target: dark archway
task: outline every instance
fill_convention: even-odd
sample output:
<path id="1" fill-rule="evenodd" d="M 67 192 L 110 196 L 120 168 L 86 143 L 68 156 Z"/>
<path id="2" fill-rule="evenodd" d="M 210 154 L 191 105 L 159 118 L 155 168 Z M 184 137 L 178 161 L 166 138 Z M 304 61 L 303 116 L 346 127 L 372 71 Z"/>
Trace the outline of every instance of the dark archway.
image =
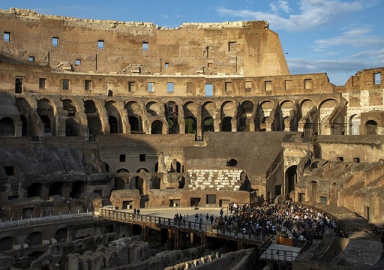
<path id="1" fill-rule="evenodd" d="M 47 136 L 51 136 L 52 134 L 52 128 L 51 119 L 46 115 L 40 115 L 41 121 L 43 122 L 44 126 L 44 135 Z"/>
<path id="2" fill-rule="evenodd" d="M 6 117 L 0 120 L 0 136 L 3 137 L 11 137 L 15 136 L 15 127 L 14 122 L 11 117 Z"/>
<path id="3" fill-rule="evenodd" d="M 22 136 L 25 137 L 29 136 L 29 129 L 28 120 L 23 114 L 22 116 L 21 114 L 20 119 L 22 123 Z"/>
<path id="4" fill-rule="evenodd" d="M 286 187 L 287 193 L 286 195 L 293 191 L 297 182 L 297 165 L 294 165 L 290 167 L 286 170 L 285 176 L 286 182 Z"/>
<path id="5" fill-rule="evenodd" d="M 42 233 L 40 232 L 34 232 L 32 233 L 28 236 L 27 241 L 26 241 L 29 246 L 34 246 L 42 244 Z"/>
<path id="6" fill-rule="evenodd" d="M 161 187 L 161 179 L 158 177 L 152 177 L 150 181 L 150 189 L 160 189 Z"/>
<path id="7" fill-rule="evenodd" d="M 85 190 L 85 182 L 80 180 L 79 180 L 72 183 L 72 191 L 70 193 L 70 197 L 74 199 L 78 199 Z"/>
<path id="8" fill-rule="evenodd" d="M 113 116 L 109 116 L 109 120 L 110 132 L 111 134 L 115 133 L 119 133 L 119 124 L 117 118 Z"/>
<path id="9" fill-rule="evenodd" d="M 192 117 L 187 117 L 185 120 L 185 134 L 192 133 L 196 134 L 196 120 Z"/>
<path id="10" fill-rule="evenodd" d="M 129 116 L 128 119 L 129 119 L 129 123 L 131 128 L 131 134 L 133 131 L 133 133 L 137 132 L 141 132 L 139 119 L 137 117 L 133 116 Z"/>
<path id="11" fill-rule="evenodd" d="M 61 197 L 63 197 L 63 190 L 64 186 L 63 182 L 56 182 L 52 183 L 49 187 L 49 196 L 58 195 Z"/>
<path id="12" fill-rule="evenodd" d="M 151 134 L 162 134 L 163 124 L 163 122 L 159 120 L 157 120 L 153 122 L 151 126 Z"/>
<path id="13" fill-rule="evenodd" d="M 377 122 L 373 120 L 370 120 L 366 122 L 366 127 L 367 135 L 377 134 L 377 126 L 378 128 Z"/>
<path id="14" fill-rule="evenodd" d="M 71 136 L 80 136 L 80 122 L 77 118 L 71 117 L 66 119 L 66 136 L 70 137 Z"/>
<path id="15" fill-rule="evenodd" d="M 139 194 L 142 195 L 144 194 L 143 189 L 144 179 L 138 176 L 133 179 L 134 184 L 134 188 L 138 190 L 139 190 Z"/>
<path id="16" fill-rule="evenodd" d="M 232 122 L 232 117 L 225 117 L 222 122 L 222 131 L 225 132 L 231 132 L 232 130 L 232 125 L 231 120 Z"/>
<path id="17" fill-rule="evenodd" d="M 55 235 L 55 238 L 58 243 L 66 242 L 67 238 L 68 232 L 67 228 L 62 228 L 58 230 Z"/>
<path id="18" fill-rule="evenodd" d="M 209 117 L 205 119 L 203 123 L 203 132 L 214 132 L 214 119 L 211 117 Z"/>
<path id="19" fill-rule="evenodd" d="M 37 196 L 41 198 L 42 192 L 42 184 L 40 183 L 34 183 L 30 185 L 27 190 L 27 196 L 28 198 Z"/>
<path id="20" fill-rule="evenodd" d="M 13 248 L 13 238 L 11 237 L 5 237 L 1 239 L 0 240 L 0 252 L 10 250 L 14 249 Z"/>
<path id="21" fill-rule="evenodd" d="M 124 190 L 125 188 L 125 182 L 123 178 L 119 177 L 115 177 L 115 189 L 118 190 Z"/>
<path id="22" fill-rule="evenodd" d="M 236 159 L 232 159 L 227 162 L 227 166 L 232 166 L 233 167 L 237 166 L 237 162 L 238 163 Z"/>

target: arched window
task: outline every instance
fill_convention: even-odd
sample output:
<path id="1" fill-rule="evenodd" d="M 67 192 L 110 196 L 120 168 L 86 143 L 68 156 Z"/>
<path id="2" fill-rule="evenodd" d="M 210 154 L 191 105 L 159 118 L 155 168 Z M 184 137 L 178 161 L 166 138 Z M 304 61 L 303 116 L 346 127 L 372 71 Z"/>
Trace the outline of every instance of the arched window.
<path id="1" fill-rule="evenodd" d="M 151 128 L 151 134 L 162 134 L 162 131 L 163 125 L 162 121 L 158 120 L 157 120 L 153 122 Z"/>
<path id="2" fill-rule="evenodd" d="M 377 126 L 378 126 L 376 121 L 370 120 L 366 122 L 366 126 L 367 134 L 369 135 L 373 134 L 377 134 Z"/>
<path id="3" fill-rule="evenodd" d="M 0 120 L 0 136 L 5 137 L 15 136 L 15 132 L 14 121 L 10 118 L 8 117 L 6 117 Z"/>
<path id="4" fill-rule="evenodd" d="M 214 130 L 214 119 L 211 117 L 209 117 L 205 119 L 203 123 L 203 131 L 206 132 L 213 132 Z"/>

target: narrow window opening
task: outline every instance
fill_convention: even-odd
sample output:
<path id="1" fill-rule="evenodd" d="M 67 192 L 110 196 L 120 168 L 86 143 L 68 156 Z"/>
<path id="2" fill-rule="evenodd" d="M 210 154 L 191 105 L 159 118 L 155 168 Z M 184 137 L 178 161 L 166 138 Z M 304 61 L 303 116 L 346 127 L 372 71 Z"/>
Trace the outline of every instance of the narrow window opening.
<path id="1" fill-rule="evenodd" d="M 126 155 L 125 154 L 121 154 L 119 160 L 121 162 L 125 162 L 126 160 Z"/>
<path id="2" fill-rule="evenodd" d="M 213 67 L 213 63 L 208 63 L 207 67 L 208 65 L 208 68 L 212 69 Z"/>
<path id="3" fill-rule="evenodd" d="M 77 66 L 81 65 L 81 60 L 80 59 L 76 59 L 75 62 L 76 67 Z"/>
<path id="4" fill-rule="evenodd" d="M 360 163 L 360 158 L 356 157 L 354 159 L 353 157 L 353 162 L 356 163 Z"/>
<path id="5" fill-rule="evenodd" d="M 52 37 L 52 41 L 51 39 L 52 45 L 53 47 L 57 47 L 59 44 L 59 38 L 57 37 Z"/>
<path id="6" fill-rule="evenodd" d="M 205 84 L 205 96 L 213 96 L 213 85 L 211 84 Z"/>
<path id="7" fill-rule="evenodd" d="M 33 56 L 29 56 L 28 61 L 31 62 L 35 62 L 35 57 Z"/>
<path id="8" fill-rule="evenodd" d="M 340 161 L 344 161 L 344 158 L 342 157 L 337 157 L 337 160 Z"/>
<path id="9" fill-rule="evenodd" d="M 148 51 L 149 50 L 149 46 L 148 42 L 143 42 L 142 45 L 142 50 L 144 51 Z"/>
<path id="10" fill-rule="evenodd" d="M 145 162 L 146 160 L 146 155 L 144 154 L 140 154 L 139 161 L 141 162 Z"/>
<path id="11" fill-rule="evenodd" d="M 15 93 L 22 93 L 22 85 L 23 79 L 21 78 L 15 78 Z"/>
<path id="12" fill-rule="evenodd" d="M 225 82 L 225 90 L 226 92 L 231 91 L 232 91 L 232 82 Z"/>
<path id="13" fill-rule="evenodd" d="M 39 89 L 45 89 L 46 87 L 46 78 L 39 78 Z"/>
<path id="14" fill-rule="evenodd" d="M 286 80 L 285 83 L 285 90 L 289 90 L 293 89 L 293 81 L 291 80 Z"/>
<path id="15" fill-rule="evenodd" d="M 272 89 L 272 81 L 265 81 L 265 90 L 267 91 L 271 91 Z"/>
<path id="16" fill-rule="evenodd" d="M 169 67 L 169 63 L 167 61 L 165 64 L 165 68 L 168 68 Z"/>
<path id="17" fill-rule="evenodd" d="M 245 81 L 245 89 L 247 92 L 251 91 L 252 87 L 252 81 Z"/>
<path id="18" fill-rule="evenodd" d="M 154 83 L 153 82 L 149 82 L 148 85 L 148 92 L 154 92 Z"/>
<path id="19" fill-rule="evenodd" d="M 69 90 L 69 79 L 63 79 L 62 84 L 62 89 L 65 90 Z"/>
<path id="20" fill-rule="evenodd" d="M 320 203 L 325 204 L 327 204 L 327 197 L 324 196 L 320 196 Z"/>
<path id="21" fill-rule="evenodd" d="M 85 90 L 91 90 L 91 85 L 92 81 L 90 80 L 85 80 Z"/>
<path id="22" fill-rule="evenodd" d="M 128 84 L 128 90 L 129 92 L 133 92 L 134 91 L 135 83 L 134 81 L 129 81 Z"/>
<path id="23" fill-rule="evenodd" d="M 104 49 L 104 40 L 98 40 L 98 49 Z"/>
<path id="24" fill-rule="evenodd" d="M 375 73 L 374 76 L 374 82 L 376 85 L 380 85 L 381 83 L 381 73 Z"/>
<path id="25" fill-rule="evenodd" d="M 10 34 L 12 33 L 8 32 L 4 32 L 3 38 L 4 42 L 10 42 Z"/>
<path id="26" fill-rule="evenodd" d="M 231 52 L 236 51 L 236 42 L 229 42 L 228 45 L 228 51 L 233 51 Z"/>
<path id="27" fill-rule="evenodd" d="M 169 93 L 173 93 L 174 91 L 174 83 L 172 82 L 168 82 L 167 85 L 167 92 Z"/>

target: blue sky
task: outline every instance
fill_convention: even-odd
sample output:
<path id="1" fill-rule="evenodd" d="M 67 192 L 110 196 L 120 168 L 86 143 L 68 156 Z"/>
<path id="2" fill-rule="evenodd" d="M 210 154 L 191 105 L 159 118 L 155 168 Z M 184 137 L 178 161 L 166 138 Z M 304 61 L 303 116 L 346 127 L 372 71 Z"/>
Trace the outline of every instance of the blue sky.
<path id="1" fill-rule="evenodd" d="M 377 67 L 384 67 L 384 32 L 382 28 L 384 24 L 384 0 L 237 0 L 154 0 L 138 1 L 128 0 L 102 1 L 96 0 L 90 1 L 18 0 L 6 1 L 0 0 L 0 9 L 8 9 L 12 7 L 32 9 L 40 13 L 73 17 L 125 21 L 137 21 L 152 22 L 160 26 L 169 27 L 176 27 L 185 22 L 217 22 L 247 20 L 267 20 L 270 25 L 270 29 L 278 33 L 283 47 L 291 74 L 327 72 L 331 82 L 337 85 L 344 85 L 350 76 L 362 69 Z"/>

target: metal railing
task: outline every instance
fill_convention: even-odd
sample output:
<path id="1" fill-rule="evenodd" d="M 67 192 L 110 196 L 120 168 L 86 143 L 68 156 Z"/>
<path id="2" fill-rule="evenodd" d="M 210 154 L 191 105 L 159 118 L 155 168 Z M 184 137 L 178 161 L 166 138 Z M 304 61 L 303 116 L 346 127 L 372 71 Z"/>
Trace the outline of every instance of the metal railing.
<path id="1" fill-rule="evenodd" d="M 8 229 L 10 228 L 22 226 L 28 226 L 37 224 L 42 223 L 59 222 L 63 222 L 64 220 L 83 219 L 87 218 L 91 218 L 95 217 L 93 212 L 88 212 L 86 213 L 82 213 L 70 214 L 40 217 L 34 218 L 30 218 L 17 220 L 13 220 L 4 222 L 0 222 L 0 230 Z"/>

